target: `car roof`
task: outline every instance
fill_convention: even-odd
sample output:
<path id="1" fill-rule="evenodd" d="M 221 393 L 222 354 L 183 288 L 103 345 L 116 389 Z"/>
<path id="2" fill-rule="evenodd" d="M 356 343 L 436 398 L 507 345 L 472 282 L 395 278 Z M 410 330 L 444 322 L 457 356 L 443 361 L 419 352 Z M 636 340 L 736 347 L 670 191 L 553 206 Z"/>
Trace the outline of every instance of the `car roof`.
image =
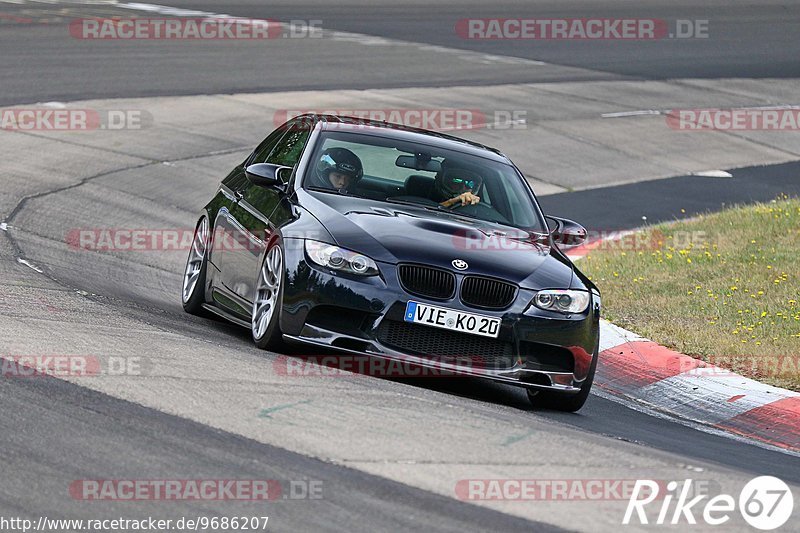
<path id="1" fill-rule="evenodd" d="M 320 114 L 308 114 L 296 118 L 321 122 L 322 130 L 350 131 L 423 144 L 438 148 L 449 149 L 504 163 L 511 164 L 510 160 L 500 151 L 482 144 L 442 133 L 398 124 L 347 116 Z"/>

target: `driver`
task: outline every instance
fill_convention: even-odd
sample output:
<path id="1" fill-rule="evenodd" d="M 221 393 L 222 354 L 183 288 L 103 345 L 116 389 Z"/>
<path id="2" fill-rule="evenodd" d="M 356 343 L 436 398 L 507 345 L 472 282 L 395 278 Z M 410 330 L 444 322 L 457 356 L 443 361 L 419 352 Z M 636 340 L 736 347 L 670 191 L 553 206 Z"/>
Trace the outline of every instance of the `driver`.
<path id="1" fill-rule="evenodd" d="M 347 192 L 352 187 L 354 187 L 363 175 L 363 169 L 361 161 L 353 152 L 345 148 L 335 147 L 323 151 L 317 164 L 315 170 L 315 176 L 318 183 L 321 186 Z"/>
<path id="2" fill-rule="evenodd" d="M 483 182 L 482 178 L 476 171 L 450 164 L 445 159 L 442 163 L 442 168 L 435 178 L 433 194 L 435 200 L 442 206 L 446 208 L 469 205 L 477 205 L 480 201 L 480 197 L 475 194 L 480 188 Z"/>

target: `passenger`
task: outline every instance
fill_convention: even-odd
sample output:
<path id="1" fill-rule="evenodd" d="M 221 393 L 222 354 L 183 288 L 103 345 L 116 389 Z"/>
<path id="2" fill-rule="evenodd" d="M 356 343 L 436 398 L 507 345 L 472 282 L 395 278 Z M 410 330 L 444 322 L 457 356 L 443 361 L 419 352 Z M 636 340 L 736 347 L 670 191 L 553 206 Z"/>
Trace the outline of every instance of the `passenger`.
<path id="1" fill-rule="evenodd" d="M 316 167 L 316 175 L 319 186 L 327 187 L 331 187 L 337 190 L 348 192 L 356 185 L 363 175 L 363 169 L 361 161 L 353 152 L 345 148 L 337 147 L 324 150 Z"/>

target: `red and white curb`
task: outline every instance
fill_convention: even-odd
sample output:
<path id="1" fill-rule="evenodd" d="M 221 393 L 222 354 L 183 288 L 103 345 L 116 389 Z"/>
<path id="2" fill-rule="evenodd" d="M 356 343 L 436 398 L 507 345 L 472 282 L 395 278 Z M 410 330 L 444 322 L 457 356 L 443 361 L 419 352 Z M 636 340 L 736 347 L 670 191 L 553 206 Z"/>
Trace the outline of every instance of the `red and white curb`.
<path id="1" fill-rule="evenodd" d="M 669 349 L 601 319 L 600 344 L 600 357 L 594 384 L 604 392 L 632 400 L 661 412 L 720 431 L 730 433 L 765 444 L 800 454 L 800 393 L 768 385 Z M 599 240 L 572 249 L 566 254 L 575 262 L 602 244 Z M 626 231 L 614 235 L 611 239 L 620 239 L 634 232 Z"/>
<path id="2" fill-rule="evenodd" d="M 656 410 L 687 420 L 800 454 L 800 393 L 768 385 L 669 349 L 606 321 L 601 321 L 600 358 L 594 385 L 608 393 L 638 401 Z"/>

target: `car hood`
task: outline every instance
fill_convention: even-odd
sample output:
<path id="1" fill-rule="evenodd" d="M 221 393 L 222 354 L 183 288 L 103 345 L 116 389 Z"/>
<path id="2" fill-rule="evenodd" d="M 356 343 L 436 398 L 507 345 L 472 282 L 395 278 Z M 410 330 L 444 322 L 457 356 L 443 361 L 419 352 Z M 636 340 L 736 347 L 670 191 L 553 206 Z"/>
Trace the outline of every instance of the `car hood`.
<path id="1" fill-rule="evenodd" d="M 302 191 L 301 203 L 310 209 L 333 237 L 338 245 L 367 255 L 377 261 L 395 264 L 403 262 L 420 263 L 454 270 L 453 261 L 461 259 L 469 266 L 462 272 L 501 278 L 531 289 L 570 287 L 573 275 L 572 266 L 568 259 L 548 245 L 536 243 L 533 234 L 505 226 L 413 206 L 400 205 L 360 198 Z"/>

